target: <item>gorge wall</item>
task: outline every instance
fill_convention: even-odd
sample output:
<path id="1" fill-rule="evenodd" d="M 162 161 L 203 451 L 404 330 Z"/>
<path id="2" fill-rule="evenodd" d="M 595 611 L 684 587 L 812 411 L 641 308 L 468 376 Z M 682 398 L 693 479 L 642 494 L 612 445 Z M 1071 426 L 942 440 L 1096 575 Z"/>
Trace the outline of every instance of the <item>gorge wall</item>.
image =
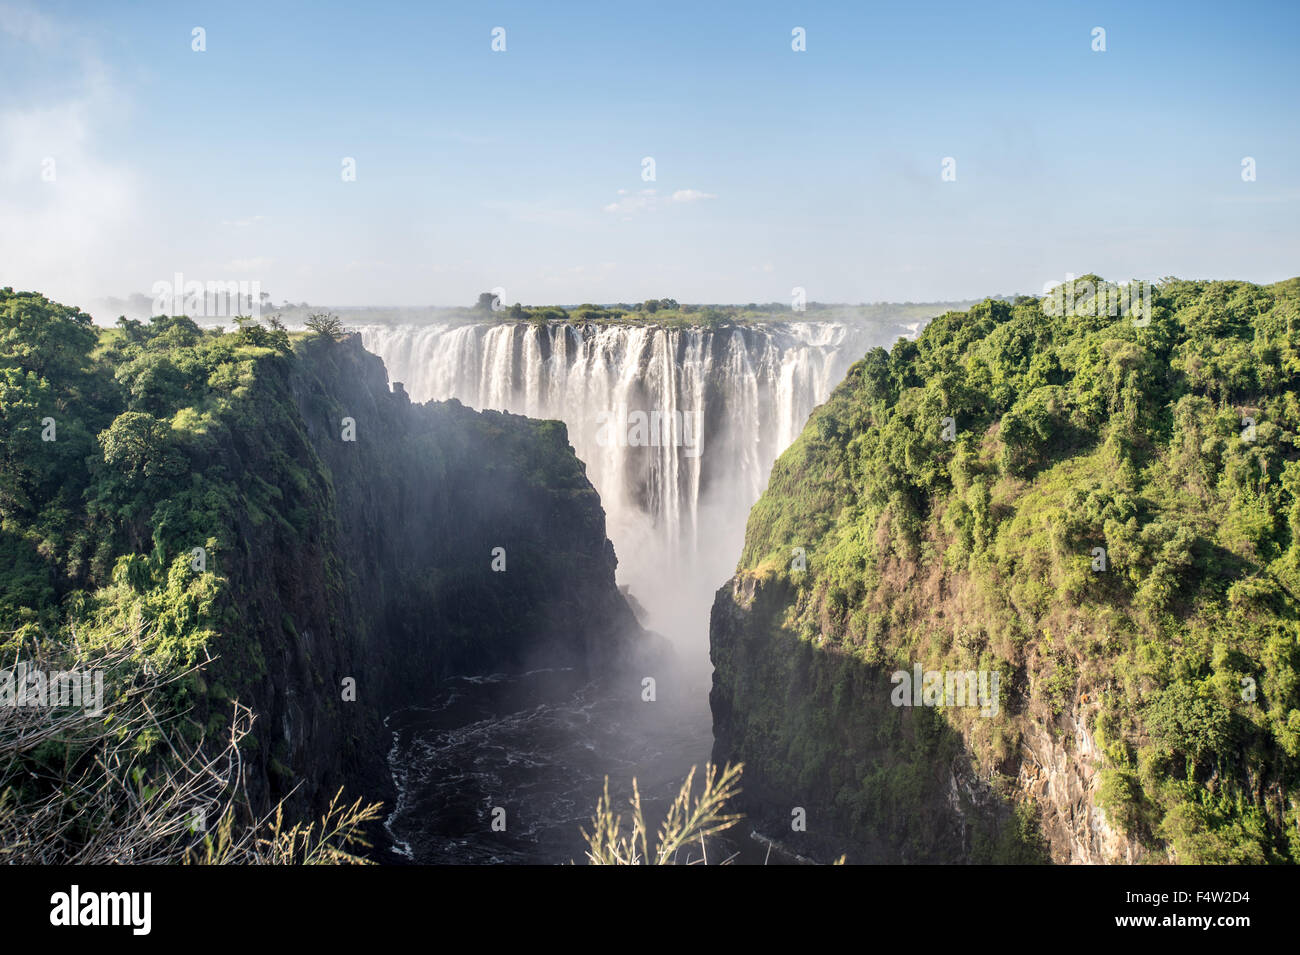
<path id="1" fill-rule="evenodd" d="M 598 497 L 569 446 L 563 425 L 492 412 L 475 412 L 454 402 L 414 405 L 400 389 L 390 390 L 383 365 L 352 336 L 339 344 L 318 338 L 301 342 L 286 371 L 265 374 L 262 386 L 274 393 L 276 431 L 258 436 L 262 452 L 243 461 L 248 484 L 268 484 L 302 506 L 304 490 L 314 502 L 307 532 L 287 535 L 278 520 L 250 521 L 239 532 L 241 558 L 225 561 L 238 625 L 257 641 L 266 663 L 261 679 L 248 686 L 232 667 L 230 678 L 244 683 L 264 725 L 257 763 L 274 797 L 298 780 L 309 782 L 315 800 L 344 784 L 355 795 L 389 795 L 381 716 L 399 706 L 414 704 L 445 676 L 558 665 L 605 673 L 653 651 L 654 639 L 640 628 L 615 584 L 615 557 Z M 343 679 L 355 679 L 355 702 L 343 701 Z M 286 456 L 303 468 L 279 466 Z"/>
<path id="2" fill-rule="evenodd" d="M 1300 279 L 1270 285 L 1169 280 L 1156 287 L 1147 316 L 1080 307 L 1066 315 L 1037 300 L 991 301 L 934 320 L 915 341 L 872 351 L 852 369 L 774 468 L 769 487 L 751 512 L 737 573 L 716 595 L 711 620 L 715 759 L 746 763 L 742 807 L 761 830 L 803 855 L 854 862 L 1286 862 L 1300 857 L 1300 528 Z M 952 676 L 998 682 L 991 700 L 947 688 Z M 1106 284 L 1088 275 L 1074 291 L 1085 302 Z"/>

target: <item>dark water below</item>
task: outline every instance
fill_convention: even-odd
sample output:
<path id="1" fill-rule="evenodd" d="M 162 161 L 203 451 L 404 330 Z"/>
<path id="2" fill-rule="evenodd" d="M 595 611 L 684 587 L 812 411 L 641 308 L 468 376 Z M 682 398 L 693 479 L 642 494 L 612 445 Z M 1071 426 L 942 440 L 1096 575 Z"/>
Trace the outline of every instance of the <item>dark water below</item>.
<path id="1" fill-rule="evenodd" d="M 590 683 L 572 670 L 552 669 L 519 674 L 452 678 L 436 689 L 426 705 L 396 711 L 385 720 L 393 738 L 388 760 L 398 793 L 397 806 L 386 822 L 396 860 L 424 864 L 585 863 L 582 829 L 587 829 L 607 775 L 616 809 L 624 812 L 635 776 L 653 829 L 694 764 L 702 774 L 712 743 L 707 685 L 660 681 L 655 702 L 642 701 L 640 679 L 632 676 Z M 505 831 L 492 831 L 493 807 L 505 808 Z"/>

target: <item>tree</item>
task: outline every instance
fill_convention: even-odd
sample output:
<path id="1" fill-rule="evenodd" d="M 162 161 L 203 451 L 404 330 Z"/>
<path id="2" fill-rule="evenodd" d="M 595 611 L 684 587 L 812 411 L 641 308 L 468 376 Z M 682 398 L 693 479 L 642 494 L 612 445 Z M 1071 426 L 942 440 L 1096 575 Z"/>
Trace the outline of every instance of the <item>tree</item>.
<path id="1" fill-rule="evenodd" d="M 144 323 L 138 320 L 129 319 L 124 316 L 120 316 L 116 322 L 117 327 L 121 329 L 126 340 L 131 343 L 136 344 L 142 343 L 146 338 L 144 327 Z"/>
<path id="2" fill-rule="evenodd" d="M 892 401 L 894 396 L 889 375 L 889 355 L 882 347 L 876 347 L 867 353 L 863 361 L 862 378 L 864 394 L 869 403 Z"/>
<path id="3" fill-rule="evenodd" d="M 88 383 L 89 354 L 97 342 L 97 335 L 89 315 L 72 308 L 55 303 L 35 293 L 14 293 L 9 287 L 0 291 L 0 365 L 14 367 L 58 383 L 64 389 L 79 390 Z"/>
<path id="4" fill-rule="evenodd" d="M 1147 706 L 1144 714 L 1147 727 L 1153 737 L 1167 749 L 1196 761 L 1208 756 L 1227 757 L 1231 738 L 1232 713 L 1210 693 L 1184 682 L 1175 682 L 1159 692 Z"/>
<path id="5" fill-rule="evenodd" d="M 106 463 L 131 479 L 175 475 L 184 470 L 184 459 L 171 443 L 169 429 L 164 423 L 146 413 L 127 411 L 117 417 L 111 426 L 99 436 Z"/>
<path id="6" fill-rule="evenodd" d="M 343 338 L 344 329 L 341 321 L 338 316 L 328 312 L 312 313 L 305 322 L 307 328 L 316 333 L 318 337 L 327 338 L 334 342 Z"/>

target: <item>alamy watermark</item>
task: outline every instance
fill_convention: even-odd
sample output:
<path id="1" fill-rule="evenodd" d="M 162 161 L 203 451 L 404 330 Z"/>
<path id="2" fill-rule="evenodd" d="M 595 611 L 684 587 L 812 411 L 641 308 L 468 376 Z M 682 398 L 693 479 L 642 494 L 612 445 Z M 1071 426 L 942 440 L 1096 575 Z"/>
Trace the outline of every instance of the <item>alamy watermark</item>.
<path id="1" fill-rule="evenodd" d="M 238 280 L 201 282 L 196 280 L 186 281 L 182 273 L 176 272 L 171 281 L 163 280 L 154 283 L 151 290 L 153 296 L 152 311 L 154 315 L 185 315 L 192 318 L 249 316 L 255 318 L 261 318 L 261 281 Z"/>
<path id="2" fill-rule="evenodd" d="M 57 707 L 81 708 L 89 716 L 100 716 L 103 711 L 103 671 L 97 669 L 48 672 L 22 661 L 15 668 L 0 670 L 0 706 L 52 708 Z"/>
<path id="3" fill-rule="evenodd" d="M 623 405 L 612 411 L 598 412 L 596 442 L 601 447 L 683 447 L 686 457 L 697 457 L 703 449 L 700 442 L 703 412 L 674 410 L 669 412 L 636 410 L 630 411 Z"/>
<path id="4" fill-rule="evenodd" d="M 1126 283 L 1094 283 L 1088 280 L 1076 281 L 1073 273 L 1067 273 L 1064 283 L 1045 282 L 1043 289 L 1043 311 L 1051 317 L 1131 316 L 1134 327 L 1145 327 L 1150 324 L 1151 312 L 1152 283 L 1137 280 Z"/>
<path id="5" fill-rule="evenodd" d="M 900 669 L 891 675 L 891 681 L 895 686 L 891 694 L 891 701 L 894 706 L 966 707 L 979 708 L 981 717 L 997 716 L 999 709 L 999 672 L 986 670 L 924 671 L 918 662 L 911 673 Z"/>
<path id="6" fill-rule="evenodd" d="M 49 920 L 51 925 L 57 927 L 100 926 L 129 926 L 135 936 L 150 935 L 152 896 L 150 891 L 83 891 L 74 883 L 67 892 L 54 892 L 50 898 L 51 909 Z"/>

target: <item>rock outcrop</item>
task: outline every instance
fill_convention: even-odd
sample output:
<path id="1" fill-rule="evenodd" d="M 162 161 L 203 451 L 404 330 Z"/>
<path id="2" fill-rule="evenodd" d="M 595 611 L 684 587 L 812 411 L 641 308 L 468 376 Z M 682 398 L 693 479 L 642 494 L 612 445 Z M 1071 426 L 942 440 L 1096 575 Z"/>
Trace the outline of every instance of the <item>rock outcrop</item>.
<path id="1" fill-rule="evenodd" d="M 239 530 L 240 552 L 217 560 L 230 585 L 229 622 L 213 649 L 235 643 L 244 650 L 215 663 L 213 679 L 235 688 L 257 714 L 249 777 L 254 802 L 264 804 L 298 786 L 297 798 L 316 808 L 342 785 L 350 796 L 389 797 L 382 715 L 396 707 L 419 702 L 434 682 L 449 675 L 546 666 L 574 666 L 593 671 L 615 667 L 657 647 L 656 638 L 641 629 L 615 583 L 615 553 L 606 536 L 603 510 L 559 423 L 467 409 L 454 401 L 413 405 L 399 386 L 390 390 L 383 364 L 351 337 L 339 342 L 318 338 L 299 343 L 292 359 L 263 362 L 257 383 L 264 419 L 255 435 L 233 435 L 224 464 L 239 475 L 253 503 L 265 495 L 278 503 L 274 519 L 251 505 Z"/>

